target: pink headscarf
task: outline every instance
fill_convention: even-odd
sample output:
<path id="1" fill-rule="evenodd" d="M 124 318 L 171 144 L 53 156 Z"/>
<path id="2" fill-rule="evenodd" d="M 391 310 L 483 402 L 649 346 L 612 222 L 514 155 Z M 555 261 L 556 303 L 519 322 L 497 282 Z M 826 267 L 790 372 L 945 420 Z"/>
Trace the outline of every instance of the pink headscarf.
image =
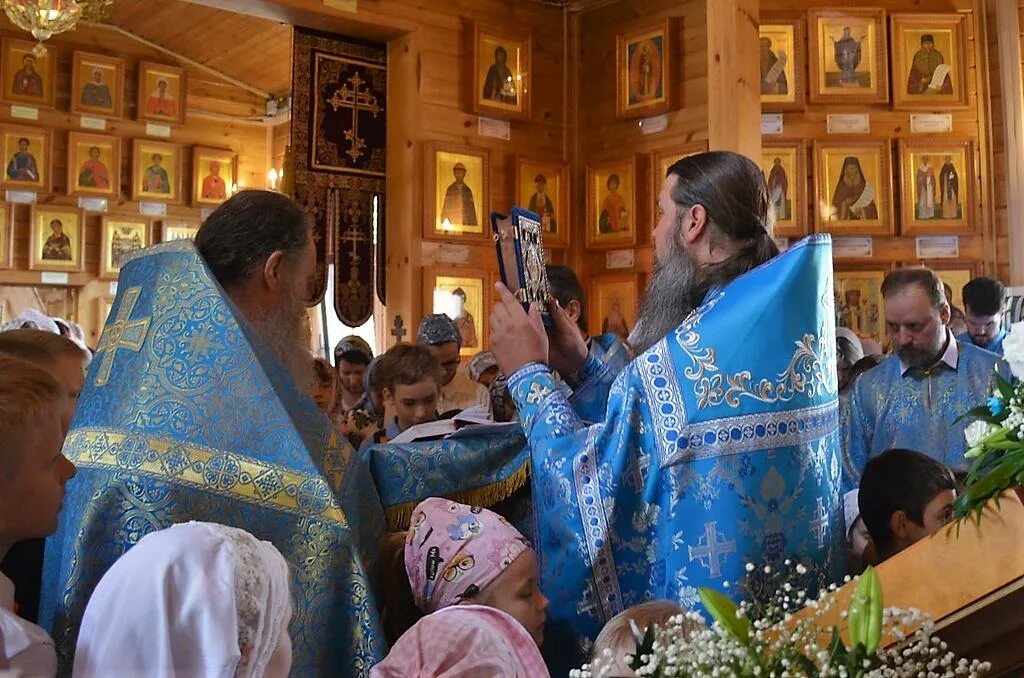
<path id="1" fill-rule="evenodd" d="M 428 498 L 419 504 L 413 513 L 405 547 L 405 565 L 417 607 L 428 613 L 453 605 L 476 594 L 490 583 L 529 547 L 523 536 L 502 517 L 488 510 L 438 498 Z"/>
<path id="2" fill-rule="evenodd" d="M 496 608 L 473 605 L 460 605 L 446 608 L 423 618 L 401 637 L 385 660 L 371 669 L 371 678 L 461 678 L 469 676 L 485 676 L 497 678 L 548 678 L 549 674 L 536 643 L 523 626 L 512 616 Z"/>

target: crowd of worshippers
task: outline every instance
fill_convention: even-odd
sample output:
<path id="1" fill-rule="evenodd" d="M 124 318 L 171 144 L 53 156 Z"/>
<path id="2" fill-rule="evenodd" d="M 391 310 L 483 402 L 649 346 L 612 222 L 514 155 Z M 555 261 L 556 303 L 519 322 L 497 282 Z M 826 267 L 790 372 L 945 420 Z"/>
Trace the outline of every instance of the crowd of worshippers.
<path id="1" fill-rule="evenodd" d="M 980 277 L 964 287 L 963 333 L 956 333 L 949 292 L 930 268 L 899 268 L 886 278 L 881 290 L 891 352 L 887 357 L 844 327 L 836 331 L 846 525 L 851 573 L 892 556 L 943 527 L 951 518 L 959 474 L 965 471 L 963 428 L 953 420 L 989 395 L 993 370 L 1009 373 L 1000 356 L 1006 291 L 997 281 Z M 287 676 L 291 662 L 289 565 L 274 546 L 234 527 L 191 521 L 147 534 L 108 570 L 91 596 L 78 634 L 73 676 L 129 675 L 116 669 L 131 656 L 142 669 L 137 675 L 173 675 L 177 661 L 192 667 L 188 675 Z M 549 675 L 540 654 L 548 602 L 540 587 L 537 556 L 527 539 L 496 512 L 432 497 L 414 508 L 409 530 L 385 537 L 380 560 L 387 583 L 382 615 L 392 651 L 372 672 L 373 676 Z M 19 318 L 0 332 L 0 552 L 0 669 L 24 676 L 54 676 L 57 670 L 53 641 L 35 624 L 41 583 L 42 540 L 56 531 L 65 486 L 77 471 L 61 450 L 92 353 L 73 324 L 37 315 Z M 312 356 L 312 399 L 356 449 L 387 442 L 413 426 L 476 408 L 502 420 L 516 417 L 494 355 L 479 352 L 462 365 L 460 331 L 447 315 L 423 317 L 414 344 L 400 343 L 377 357 L 359 337 L 345 337 L 335 348 L 332 362 Z M 634 628 L 664 621 L 681 610 L 676 602 L 654 600 L 629 609 L 607 622 L 593 651 L 632 652 Z M 552 293 L 579 330 L 593 355 L 615 353 L 587 332 L 584 291 L 570 269 L 551 266 Z"/>

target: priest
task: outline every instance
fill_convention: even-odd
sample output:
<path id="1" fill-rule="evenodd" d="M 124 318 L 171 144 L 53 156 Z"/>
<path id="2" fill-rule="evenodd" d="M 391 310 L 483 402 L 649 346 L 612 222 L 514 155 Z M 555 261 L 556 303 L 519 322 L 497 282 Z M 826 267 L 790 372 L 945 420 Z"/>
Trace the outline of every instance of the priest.
<path id="1" fill-rule="evenodd" d="M 699 586 L 721 587 L 744 578 L 746 563 L 773 564 L 789 558 L 805 563 L 821 583 L 837 577 L 842 548 L 835 340 L 830 241 L 828 235 L 810 236 L 780 256 L 771 237 L 772 219 L 765 179 L 755 162 L 734 153 L 712 152 L 681 159 L 668 170 L 658 200 L 662 216 L 654 233 L 657 264 L 630 341 L 639 354 L 614 380 L 602 422 L 586 427 L 554 380 L 548 357 L 562 369 L 586 371 L 598 365 L 558 304 L 548 306 L 557 324 L 550 341 L 536 308 L 527 313 L 506 288 L 499 286 L 503 301 L 492 312 L 492 349 L 506 375 L 530 444 L 543 590 L 551 601 L 549 642 L 563 634 L 593 638 L 603 623 L 624 608 L 651 598 L 666 598 L 697 608 Z"/>
<path id="2" fill-rule="evenodd" d="M 229 199 L 202 225 L 195 242 L 175 241 L 135 253 L 121 271 L 117 294 L 63 451 L 80 469 L 66 496 L 58 534 L 47 544 L 41 622 L 52 630 L 63 664 L 70 666 L 79 624 L 91 591 L 115 560 L 148 533 L 190 520 L 213 521 L 241 528 L 275 545 L 292 565 L 294 612 L 291 628 L 295 676 L 362 676 L 384 653 L 381 629 L 369 583 L 377 537 L 383 530 L 383 516 L 368 476 L 360 477 L 358 466 L 347 467 L 352 449 L 314 404 L 303 384 L 310 361 L 304 345 L 304 303 L 314 271 L 312 238 L 308 218 L 296 204 L 280 194 L 248 190 Z"/>

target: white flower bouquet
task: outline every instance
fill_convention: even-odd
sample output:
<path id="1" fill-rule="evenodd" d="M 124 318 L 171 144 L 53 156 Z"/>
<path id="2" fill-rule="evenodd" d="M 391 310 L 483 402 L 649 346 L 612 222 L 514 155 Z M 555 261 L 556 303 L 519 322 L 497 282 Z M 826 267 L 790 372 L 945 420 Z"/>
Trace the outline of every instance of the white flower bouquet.
<path id="1" fill-rule="evenodd" d="M 966 456 L 973 461 L 965 483 L 965 490 L 956 500 L 955 508 L 959 518 L 973 515 L 980 521 L 984 505 L 1010 488 L 1024 486 L 1024 322 L 1014 324 L 1004 342 L 1004 356 L 1010 366 L 1014 378 L 1012 382 L 998 375 L 996 389 L 986 402 L 962 416 L 975 419 L 964 432 L 968 449 Z"/>
<path id="2" fill-rule="evenodd" d="M 813 600 L 787 580 L 776 588 L 763 607 L 745 601 L 737 605 L 722 593 L 706 588 L 700 590 L 701 602 L 715 622 L 707 624 L 701 614 L 692 612 L 674 617 L 664 626 L 651 626 L 642 633 L 633 625 L 637 651 L 625 659 L 637 676 L 680 677 L 726 676 L 743 678 L 784 676 L 812 678 L 829 676 L 853 678 L 981 676 L 990 669 L 989 664 L 955 657 L 941 640 L 932 635 L 933 623 L 918 610 L 883 609 L 881 585 L 876 572 L 870 567 L 861 577 L 847 610 L 839 614 L 840 624 L 825 622 L 835 601 L 835 584 L 821 600 Z M 615 675 L 616 659 L 606 650 L 605 655 L 569 675 L 575 678 L 595 678 Z M 796 565 L 796 575 L 806 575 L 806 568 Z M 842 639 L 845 630 L 849 646 Z"/>

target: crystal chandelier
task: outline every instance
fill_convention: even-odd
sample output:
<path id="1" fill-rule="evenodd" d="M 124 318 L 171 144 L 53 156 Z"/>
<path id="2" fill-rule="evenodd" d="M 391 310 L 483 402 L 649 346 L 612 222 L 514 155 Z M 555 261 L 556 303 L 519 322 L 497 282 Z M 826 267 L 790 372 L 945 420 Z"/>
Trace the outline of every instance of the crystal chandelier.
<path id="1" fill-rule="evenodd" d="M 18 27 L 32 34 L 39 42 L 33 51 L 37 56 L 41 56 L 46 50 L 42 43 L 54 35 L 73 29 L 85 11 L 96 9 L 88 6 L 96 3 L 102 8 L 109 4 L 108 0 L 103 0 L 93 3 L 88 0 L 3 0 L 3 9 L 10 20 Z"/>

